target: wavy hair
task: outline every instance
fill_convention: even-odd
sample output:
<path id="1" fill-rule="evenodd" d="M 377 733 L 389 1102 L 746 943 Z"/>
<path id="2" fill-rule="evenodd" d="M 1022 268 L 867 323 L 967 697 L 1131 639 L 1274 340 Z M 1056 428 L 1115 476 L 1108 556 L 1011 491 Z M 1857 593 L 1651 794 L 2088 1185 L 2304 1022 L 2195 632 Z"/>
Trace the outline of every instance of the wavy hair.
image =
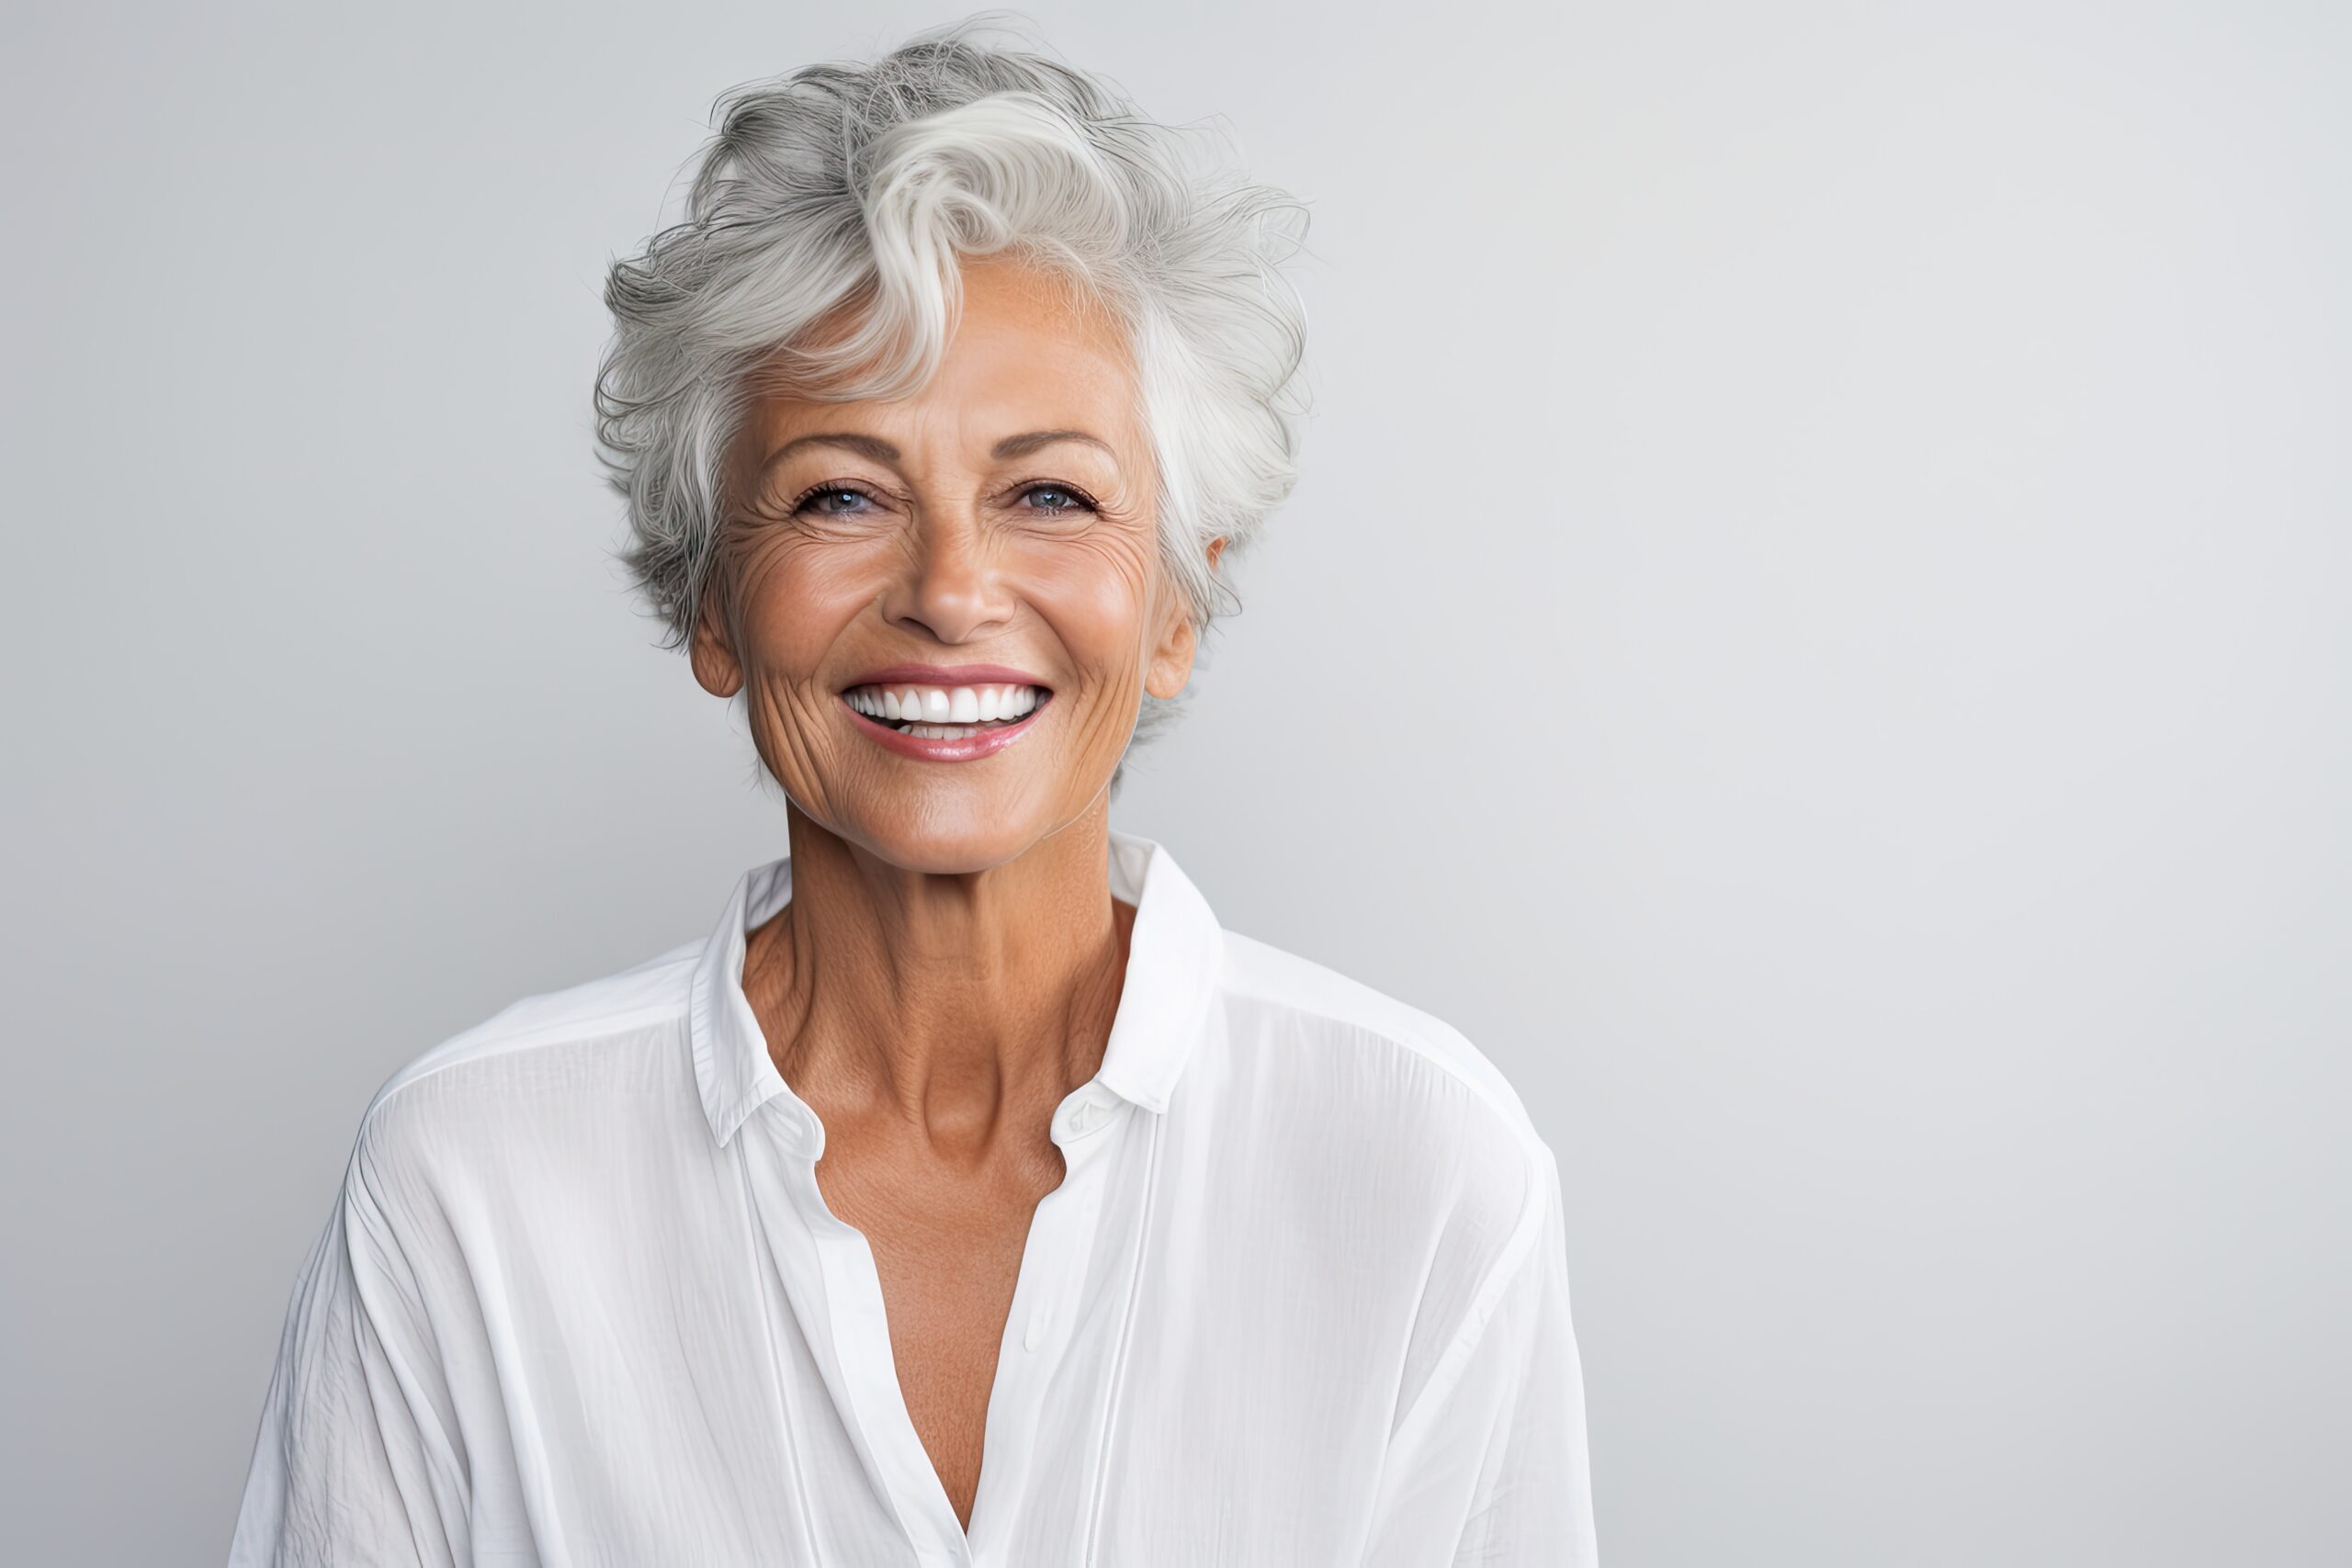
<path id="1" fill-rule="evenodd" d="M 1295 196 L 1244 177 L 1218 146 L 1200 147 L 1193 129 L 1148 120 L 1114 86 L 1042 51 L 985 41 L 1007 13 L 985 12 L 922 32 L 871 63 L 826 62 L 729 90 L 716 105 L 716 132 L 696 161 L 684 218 L 608 268 L 604 296 L 616 325 L 594 381 L 597 458 L 627 509 L 628 536 L 615 553 L 666 629 L 662 647 L 685 647 L 709 584 L 726 497 L 724 458 L 754 397 L 776 386 L 826 400 L 901 397 L 922 388 L 944 356 L 960 306 L 959 256 L 1007 253 L 1057 273 L 1116 321 L 1135 357 L 1141 419 L 1155 456 L 1158 550 L 1205 643 L 1217 616 L 1241 607 L 1221 568 L 1250 547 L 1295 483 L 1299 420 L 1304 412 L 1305 306 L 1279 267 L 1303 245 L 1308 214 Z M 1181 701 L 1146 694 L 1127 751 L 1173 722 Z M 843 307 L 854 329 L 820 345 L 810 329 Z M 1218 536 L 1227 541 L 1216 570 L 1204 553 Z"/>

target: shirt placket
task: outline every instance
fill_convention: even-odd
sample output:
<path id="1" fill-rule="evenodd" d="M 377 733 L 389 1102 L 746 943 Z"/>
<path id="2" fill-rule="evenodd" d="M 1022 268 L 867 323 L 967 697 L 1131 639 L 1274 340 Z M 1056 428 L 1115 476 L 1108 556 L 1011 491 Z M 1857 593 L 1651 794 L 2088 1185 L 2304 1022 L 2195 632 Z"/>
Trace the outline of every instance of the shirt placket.
<path id="1" fill-rule="evenodd" d="M 973 1515 L 971 1568 L 1030 1568 L 1009 1555 L 1021 1534 L 1022 1508 L 1032 1492 L 1031 1469 L 1048 1393 L 1074 1339 L 1075 1314 L 1098 1247 L 1102 1244 L 1102 1212 L 1112 1176 L 1113 1152 L 1133 1119 L 1135 1108 L 1098 1083 L 1091 1083 L 1057 1112 L 1055 1135 L 1067 1161 L 1064 1183 L 1041 1200 L 1034 1218 L 1001 1347 L 988 1414 L 980 1483 Z M 1069 1416 L 1094 1408 L 1091 1399 L 1068 1408 Z"/>
<path id="2" fill-rule="evenodd" d="M 817 1360 L 866 1471 L 896 1517 L 921 1568 L 1012 1568 L 1006 1555 L 1028 1487 L 1028 1467 L 1051 1373 L 1069 1338 L 1070 1320 L 1096 1241 L 1111 1161 L 1107 1156 L 1134 1108 L 1096 1080 L 1074 1092 L 1057 1111 L 1054 1137 L 1065 1155 L 1066 1179 L 1041 1201 L 1032 1217 L 989 1400 L 972 1536 L 964 1531 L 906 1407 L 896 1371 L 877 1267 L 864 1234 L 831 1214 L 816 1179 L 817 1147 L 812 1113 L 781 1095 L 765 1109 L 779 1115 L 769 1132 L 782 1158 L 769 1168 L 785 1189 L 786 1204 L 762 1201 L 762 1223 L 774 1226 L 787 1210 L 810 1247 L 771 1247 L 775 1257 L 810 1258 L 813 1276 L 786 1278 L 796 1301 L 815 1301 L 827 1346 Z"/>

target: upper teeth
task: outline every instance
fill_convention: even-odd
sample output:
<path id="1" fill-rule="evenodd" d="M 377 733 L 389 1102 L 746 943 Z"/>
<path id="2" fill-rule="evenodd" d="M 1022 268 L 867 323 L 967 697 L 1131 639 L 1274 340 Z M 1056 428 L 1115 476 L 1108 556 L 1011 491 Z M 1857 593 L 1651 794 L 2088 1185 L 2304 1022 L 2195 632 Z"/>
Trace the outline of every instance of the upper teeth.
<path id="1" fill-rule="evenodd" d="M 860 686 L 843 694 L 852 706 L 869 716 L 895 721 L 968 724 L 1015 718 L 1035 707 L 1041 689 L 1022 685 L 966 686 L 950 688 L 909 685 L 905 686 Z"/>

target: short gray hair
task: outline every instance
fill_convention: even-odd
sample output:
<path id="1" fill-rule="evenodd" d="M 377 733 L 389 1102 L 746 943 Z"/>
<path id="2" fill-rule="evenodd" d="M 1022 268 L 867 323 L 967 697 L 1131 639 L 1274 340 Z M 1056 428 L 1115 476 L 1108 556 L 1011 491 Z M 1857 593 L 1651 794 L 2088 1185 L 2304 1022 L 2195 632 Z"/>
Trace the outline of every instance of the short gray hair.
<path id="1" fill-rule="evenodd" d="M 604 297 L 616 325 L 594 383 L 598 459 L 627 506 L 629 537 L 616 554 L 667 629 L 662 647 L 686 645 L 709 581 L 725 495 L 724 458 L 761 384 L 837 399 L 905 396 L 922 386 L 944 355 L 959 299 L 956 257 L 1006 251 L 1069 277 L 1123 326 L 1139 373 L 1140 413 L 1156 457 L 1159 551 L 1205 642 L 1218 613 L 1240 608 L 1221 568 L 1250 546 L 1295 483 L 1305 334 L 1305 305 L 1278 267 L 1304 244 L 1306 208 L 1285 191 L 1250 181 L 1222 160 L 1194 167 L 1184 127 L 1149 121 L 1113 85 L 1042 51 L 979 41 L 1005 13 L 986 13 L 923 31 L 870 64 L 824 62 L 724 93 L 692 180 L 684 218 L 609 268 Z M 801 342 L 808 328 L 842 305 L 861 316 L 853 334 L 818 349 Z M 1176 700 L 1146 695 L 1130 750 L 1176 717 Z M 1204 552 L 1219 535 L 1227 542 L 1214 572 Z"/>

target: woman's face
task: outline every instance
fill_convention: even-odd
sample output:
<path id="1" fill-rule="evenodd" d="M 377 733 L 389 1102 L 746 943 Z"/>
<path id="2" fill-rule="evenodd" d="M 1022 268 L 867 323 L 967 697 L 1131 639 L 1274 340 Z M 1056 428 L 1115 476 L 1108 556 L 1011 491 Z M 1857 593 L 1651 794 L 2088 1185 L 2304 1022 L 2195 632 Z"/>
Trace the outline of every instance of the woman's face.
<path id="1" fill-rule="evenodd" d="M 1089 811 L 1106 787 L 1131 735 L 1144 691 L 1171 698 L 1188 681 L 1196 643 L 1189 617 L 1156 552 L 1153 458 L 1135 405 L 1134 364 L 1114 325 L 1073 307 L 1054 282 L 1015 262 L 967 260 L 961 320 L 937 374 L 917 396 L 893 401 L 825 402 L 775 395 L 756 400 L 727 460 L 732 505 L 722 525 L 719 569 L 691 648 L 697 680 L 720 697 L 743 688 L 757 750 L 793 803 L 823 828 L 897 865 L 931 872 L 973 871 L 1008 860 Z M 911 696 L 927 721 L 903 729 Z"/>

